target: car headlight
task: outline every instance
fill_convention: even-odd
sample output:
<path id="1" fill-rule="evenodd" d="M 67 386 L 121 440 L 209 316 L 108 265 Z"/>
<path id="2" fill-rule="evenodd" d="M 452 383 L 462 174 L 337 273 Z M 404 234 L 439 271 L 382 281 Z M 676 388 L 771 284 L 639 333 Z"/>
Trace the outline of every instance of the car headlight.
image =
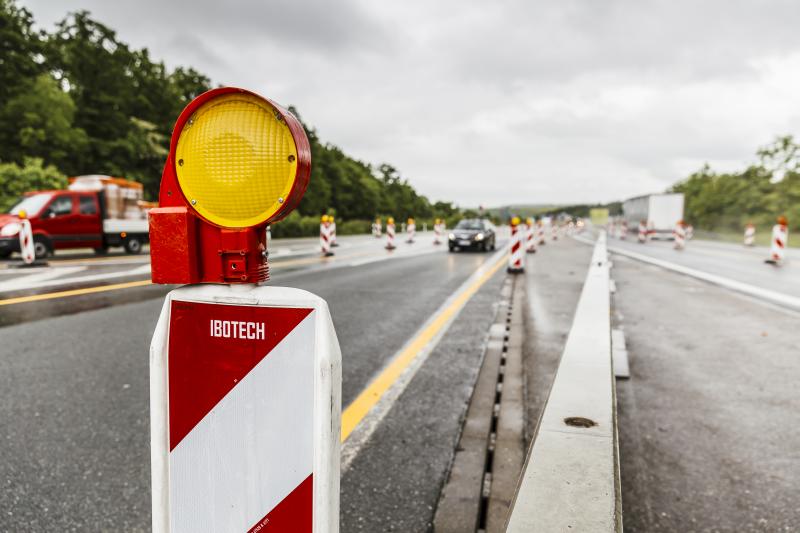
<path id="1" fill-rule="evenodd" d="M 479 233 L 475 236 L 475 240 L 478 241 L 482 241 L 484 238 L 485 237 L 483 233 Z"/>
<path id="2" fill-rule="evenodd" d="M 20 224 L 16 222 L 11 222 L 0 228 L 0 236 L 10 237 L 18 234 L 21 228 Z"/>
<path id="3" fill-rule="evenodd" d="M 455 240 L 456 238 L 455 234 L 454 233 L 450 233 L 449 236 L 449 240 Z"/>

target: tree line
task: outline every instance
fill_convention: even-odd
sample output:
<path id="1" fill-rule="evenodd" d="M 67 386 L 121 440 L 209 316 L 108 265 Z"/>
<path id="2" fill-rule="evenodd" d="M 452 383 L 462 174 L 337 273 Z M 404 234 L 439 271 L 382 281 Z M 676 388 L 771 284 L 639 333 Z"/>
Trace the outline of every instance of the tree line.
<path id="1" fill-rule="evenodd" d="M 190 67 L 167 68 L 162 61 L 152 58 L 147 49 L 135 49 L 119 39 L 115 31 L 83 11 L 67 14 L 52 31 L 36 30 L 32 13 L 13 0 L 0 0 L 0 208 L 6 208 L 22 191 L 65 185 L 67 175 L 106 174 L 141 181 L 147 198 L 155 200 L 174 122 L 186 103 L 213 86 L 209 77 Z M 312 153 L 312 175 L 309 189 L 293 217 L 284 226 L 288 235 L 297 232 L 289 228 L 301 218 L 316 218 L 323 212 L 335 213 L 341 219 L 368 221 L 380 214 L 401 219 L 412 216 L 422 219 L 459 216 L 460 211 L 450 202 L 431 202 L 417 191 L 389 164 L 374 166 L 351 157 L 332 144 L 321 141 L 315 129 L 306 126 Z"/>

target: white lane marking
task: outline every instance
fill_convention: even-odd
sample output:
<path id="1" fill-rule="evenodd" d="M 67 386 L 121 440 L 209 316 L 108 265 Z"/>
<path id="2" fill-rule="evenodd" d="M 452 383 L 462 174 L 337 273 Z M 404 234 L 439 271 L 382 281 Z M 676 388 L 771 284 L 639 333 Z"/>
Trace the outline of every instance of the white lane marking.
<path id="1" fill-rule="evenodd" d="M 71 267 L 55 268 L 49 269 L 32 274 L 25 275 L 8 281 L 0 282 L 0 292 L 7 292 L 24 289 L 30 287 L 36 287 L 42 282 L 81 271 L 86 270 L 86 267 Z"/>
<path id="2" fill-rule="evenodd" d="M 351 262 L 345 265 L 349 267 L 355 267 L 373 263 L 395 258 L 408 258 L 421 256 L 443 251 L 441 248 L 433 248 L 431 249 L 418 251 L 414 252 L 394 254 L 394 252 L 390 253 L 387 251 L 386 255 L 363 259 Z"/>
<path id="3" fill-rule="evenodd" d="M 800 311 L 800 298 L 766 289 L 702 271 L 659 259 L 646 255 L 611 246 L 607 249 L 613 253 L 621 255 L 689 276 L 776 304 L 793 310 Z"/>
<path id="4" fill-rule="evenodd" d="M 355 428 L 347 439 L 342 445 L 341 454 L 341 473 L 346 472 L 352 462 L 411 381 L 419 369 L 425 362 L 452 325 L 469 302 L 468 300 L 461 309 L 456 313 L 449 320 L 420 352 L 414 360 L 384 394 L 378 402 Z M 386 361 L 392 361 L 401 353 L 405 351 L 409 343 L 413 342 L 435 320 L 465 291 L 508 253 L 508 245 L 501 247 L 469 276 L 426 321 L 421 327 L 410 336 L 408 341 L 394 354 Z M 488 332 L 483 340 L 484 344 L 488 341 Z"/>
<path id="5" fill-rule="evenodd" d="M 20 284 L 11 288 L 0 288 L 0 293 L 24 290 L 29 289 L 35 289 L 80 283 L 98 281 L 123 277 L 144 275 L 150 273 L 150 265 L 146 264 L 135 268 L 122 271 L 73 277 L 65 279 L 53 279 L 46 281 L 38 280 L 30 280 L 30 283 Z M 73 267 L 78 270 L 84 270 L 86 267 Z M 67 269 L 55 269 L 62 271 Z"/>

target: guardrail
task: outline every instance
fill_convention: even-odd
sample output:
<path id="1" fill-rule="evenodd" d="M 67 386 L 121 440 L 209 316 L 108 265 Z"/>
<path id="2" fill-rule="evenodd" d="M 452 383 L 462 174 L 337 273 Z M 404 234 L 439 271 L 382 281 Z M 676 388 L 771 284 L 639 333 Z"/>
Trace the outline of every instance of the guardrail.
<path id="1" fill-rule="evenodd" d="M 617 439 L 615 386 L 611 350 L 609 267 L 605 233 L 601 232 L 595 246 L 590 266 L 558 370 L 529 452 L 506 530 L 513 533 L 531 532 L 574 531 L 610 532 L 622 531 L 622 523 Z"/>

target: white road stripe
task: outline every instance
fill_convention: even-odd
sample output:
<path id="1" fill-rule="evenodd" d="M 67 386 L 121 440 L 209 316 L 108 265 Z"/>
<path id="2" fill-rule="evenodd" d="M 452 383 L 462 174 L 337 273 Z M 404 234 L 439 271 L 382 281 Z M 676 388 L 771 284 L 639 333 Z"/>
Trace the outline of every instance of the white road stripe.
<path id="1" fill-rule="evenodd" d="M 24 290 L 75 284 L 80 283 L 98 281 L 133 276 L 138 276 L 150 273 L 150 265 L 146 264 L 128 270 L 74 277 L 66 279 L 52 279 L 46 280 L 40 279 L 29 279 L 33 277 L 31 275 L 20 281 L 25 281 L 28 283 L 20 283 L 6 287 L 5 284 L 10 284 L 13 280 L 0 284 L 0 293 Z M 58 276 L 62 276 L 70 273 L 65 271 L 72 269 L 73 272 L 87 269 L 85 267 L 67 267 L 52 270 L 58 272 Z"/>
<path id="2" fill-rule="evenodd" d="M 79 266 L 77 267 L 49 268 L 39 272 L 19 277 L 6 281 L 0 283 L 0 292 L 7 292 L 21 290 L 28 288 L 41 286 L 42 282 L 81 271 L 86 270 L 86 267 Z"/>

